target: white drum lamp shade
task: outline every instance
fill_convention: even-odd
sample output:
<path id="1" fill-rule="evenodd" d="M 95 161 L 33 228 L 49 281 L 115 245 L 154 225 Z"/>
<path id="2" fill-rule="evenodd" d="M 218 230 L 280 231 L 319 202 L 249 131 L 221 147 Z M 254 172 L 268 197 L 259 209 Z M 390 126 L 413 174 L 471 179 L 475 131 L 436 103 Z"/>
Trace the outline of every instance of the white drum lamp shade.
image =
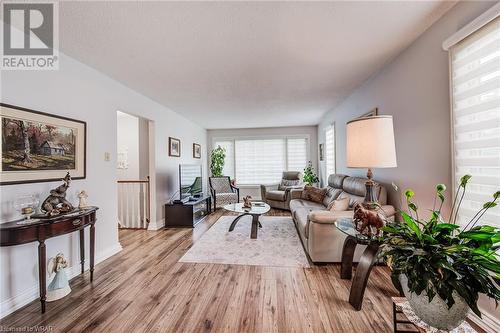
<path id="1" fill-rule="evenodd" d="M 375 116 L 356 119 L 347 123 L 347 166 L 358 168 L 388 168 L 397 166 L 395 145 L 393 125 L 393 120 L 392 116 Z"/>
<path id="2" fill-rule="evenodd" d="M 347 123 L 347 167 L 368 168 L 366 185 L 365 205 L 369 208 L 374 210 L 377 206 L 377 200 L 374 189 L 375 185 L 372 179 L 373 175 L 371 168 L 388 168 L 397 166 L 394 135 L 392 116 L 375 116 L 356 119 Z"/>

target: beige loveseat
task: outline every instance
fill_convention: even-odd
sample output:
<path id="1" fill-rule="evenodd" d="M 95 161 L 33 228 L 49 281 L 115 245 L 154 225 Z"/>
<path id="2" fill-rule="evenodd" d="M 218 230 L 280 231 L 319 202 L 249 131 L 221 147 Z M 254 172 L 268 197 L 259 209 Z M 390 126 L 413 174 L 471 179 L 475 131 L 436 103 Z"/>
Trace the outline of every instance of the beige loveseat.
<path id="1" fill-rule="evenodd" d="M 339 174 L 331 174 L 328 180 L 327 193 L 322 203 L 313 202 L 302 199 L 302 190 L 291 190 L 291 195 L 290 208 L 294 222 L 304 246 L 311 260 L 318 263 L 331 262 L 341 262 L 341 257 L 343 245 L 346 236 L 334 226 L 334 222 L 339 218 L 353 216 L 353 205 L 358 202 L 364 202 L 366 178 L 351 177 Z M 383 212 L 390 218 L 393 219 L 395 212 L 394 207 L 386 205 L 387 199 L 387 193 L 385 188 L 378 184 L 375 189 L 378 202 L 382 207 Z M 349 197 L 349 210 L 345 211 L 336 211 L 332 212 L 327 210 L 328 205 L 332 200 Z M 354 260 L 358 261 L 361 254 L 365 247 L 360 245 L 356 249 Z"/>

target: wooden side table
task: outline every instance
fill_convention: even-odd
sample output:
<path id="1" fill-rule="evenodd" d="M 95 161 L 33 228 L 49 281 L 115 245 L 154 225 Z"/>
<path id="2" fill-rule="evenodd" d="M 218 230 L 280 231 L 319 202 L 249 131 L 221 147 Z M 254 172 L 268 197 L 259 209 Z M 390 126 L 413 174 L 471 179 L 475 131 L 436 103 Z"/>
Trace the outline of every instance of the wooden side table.
<path id="1" fill-rule="evenodd" d="M 353 259 L 355 249 L 358 244 L 367 245 L 367 246 L 361 257 L 357 267 L 350 291 L 349 302 L 357 311 L 361 311 L 364 294 L 369 276 L 374 265 L 377 259 L 377 255 L 379 250 L 379 243 L 376 238 L 370 238 L 360 234 L 355 228 L 352 218 L 345 218 L 335 221 L 335 227 L 347 235 L 343 246 L 341 268 L 341 279 L 351 279 Z"/>
<path id="2" fill-rule="evenodd" d="M 428 325 L 418 318 L 413 311 L 405 297 L 392 297 L 391 299 L 393 303 L 393 321 L 394 333 L 447 333 L 447 331 L 439 330 Z M 477 333 L 465 320 L 460 326 L 449 332 L 450 333 Z"/>

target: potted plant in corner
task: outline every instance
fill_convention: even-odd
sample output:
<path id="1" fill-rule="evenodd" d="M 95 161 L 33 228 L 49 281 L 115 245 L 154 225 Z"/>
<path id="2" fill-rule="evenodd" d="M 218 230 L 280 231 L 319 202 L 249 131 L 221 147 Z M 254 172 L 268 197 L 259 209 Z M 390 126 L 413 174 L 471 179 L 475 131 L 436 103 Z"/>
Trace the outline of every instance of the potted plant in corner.
<path id="1" fill-rule="evenodd" d="M 313 185 L 318 183 L 319 181 L 319 179 L 315 172 L 311 161 L 309 161 L 308 164 L 304 170 L 303 177 L 303 182 L 308 185 Z"/>
<path id="2" fill-rule="evenodd" d="M 226 154 L 225 149 L 220 146 L 219 146 L 211 151 L 211 158 L 210 169 L 213 177 L 219 177 L 223 176 L 223 169 L 224 167 Z"/>
<path id="3" fill-rule="evenodd" d="M 386 233 L 381 237 L 382 249 L 381 255 L 388 259 L 392 272 L 392 280 L 396 286 L 400 285 L 415 314 L 426 323 L 438 329 L 450 330 L 458 326 L 466 317 L 470 308 L 477 316 L 482 317 L 477 305 L 479 294 L 485 294 L 496 301 L 500 300 L 500 292 L 498 288 L 500 273 L 499 253 L 500 229 L 489 225 L 478 225 L 479 221 L 488 209 L 495 207 L 500 196 L 500 190 L 493 194 L 493 199 L 485 204 L 463 228 L 456 224 L 458 212 L 464 197 L 467 184 L 471 177 L 467 175 L 461 178 L 460 184 L 454 197 L 450 216 L 447 223 L 442 219 L 441 208 L 445 200 L 444 194 L 446 187 L 442 184 L 437 185 L 434 203 L 430 218 L 426 220 L 419 216 L 418 206 L 413 200 L 414 192 L 410 190 L 405 191 L 407 211 L 401 211 L 402 222 L 388 223 L 382 230 Z"/>

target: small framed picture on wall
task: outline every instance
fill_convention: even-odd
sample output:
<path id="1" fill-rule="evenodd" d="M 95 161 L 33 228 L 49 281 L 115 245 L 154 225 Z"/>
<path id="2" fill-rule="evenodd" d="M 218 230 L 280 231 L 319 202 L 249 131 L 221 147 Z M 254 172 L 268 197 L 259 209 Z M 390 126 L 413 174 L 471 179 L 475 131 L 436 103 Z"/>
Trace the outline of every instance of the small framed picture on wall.
<path id="1" fill-rule="evenodd" d="M 172 137 L 169 137 L 169 156 L 178 157 L 182 156 L 181 155 L 181 144 L 180 140 Z"/>
<path id="2" fill-rule="evenodd" d="M 320 144 L 319 145 L 319 159 L 320 161 L 324 161 L 324 144 L 322 143 Z"/>
<path id="3" fill-rule="evenodd" d="M 201 159 L 201 145 L 194 143 L 193 144 L 193 158 Z"/>

